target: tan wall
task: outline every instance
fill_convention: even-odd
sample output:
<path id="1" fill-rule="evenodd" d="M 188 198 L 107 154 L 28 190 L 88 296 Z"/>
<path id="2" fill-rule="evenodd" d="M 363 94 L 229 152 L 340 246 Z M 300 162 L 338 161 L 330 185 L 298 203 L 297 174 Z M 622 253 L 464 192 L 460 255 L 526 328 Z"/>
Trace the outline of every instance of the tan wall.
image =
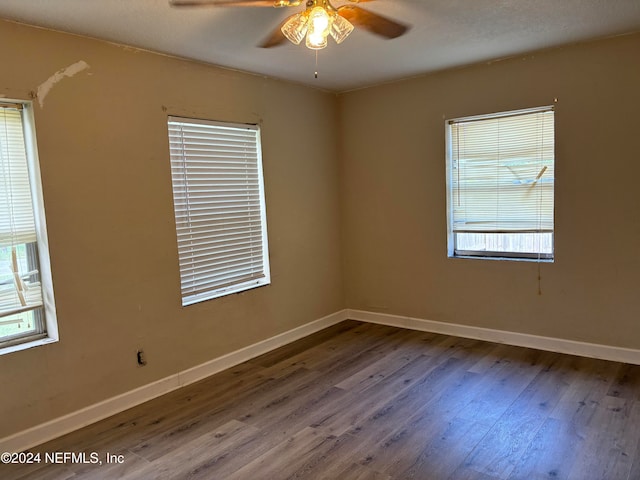
<path id="1" fill-rule="evenodd" d="M 0 22 L 0 93 L 9 98 L 25 99 L 58 70 L 83 60 L 90 68 L 56 82 L 43 100 L 43 108 L 35 100 L 35 116 L 61 342 L 0 357 L 0 438 L 167 376 L 344 308 L 340 267 L 338 163 L 337 155 L 336 96 L 312 89 L 130 49 L 89 39 Z M 181 309 L 180 304 L 166 121 L 168 114 L 237 122 L 262 122 L 263 156 L 272 278 L 272 285 Z M 143 369 L 136 365 L 136 349 L 143 347 L 149 362 Z"/>
<path id="2" fill-rule="evenodd" d="M 640 132 L 640 34 L 548 51 L 524 57 L 458 69 L 350 93 L 340 96 L 341 134 L 344 283 L 348 307 L 448 322 L 640 349 L 640 187 L 640 150 L 637 143 Z M 542 295 L 538 294 L 538 264 L 529 262 L 447 259 L 445 171 L 445 119 L 478 114 L 552 104 L 556 97 L 556 262 L 540 265 Z"/>

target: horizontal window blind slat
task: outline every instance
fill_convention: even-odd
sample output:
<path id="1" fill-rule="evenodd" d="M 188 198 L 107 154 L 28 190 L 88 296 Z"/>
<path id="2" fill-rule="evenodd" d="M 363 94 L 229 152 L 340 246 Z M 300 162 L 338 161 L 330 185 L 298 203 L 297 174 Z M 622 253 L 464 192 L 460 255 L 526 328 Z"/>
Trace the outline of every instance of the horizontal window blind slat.
<path id="1" fill-rule="evenodd" d="M 262 240 L 262 232 L 260 227 L 251 230 L 245 229 L 226 229 L 221 232 L 216 231 L 216 233 L 207 235 L 189 235 L 178 239 L 178 247 L 181 252 L 189 248 L 196 248 L 202 245 L 209 245 L 213 248 L 218 246 L 219 243 L 228 243 L 240 240 L 251 243 Z"/>
<path id="2" fill-rule="evenodd" d="M 201 272 L 214 272 L 218 270 L 228 268 L 232 269 L 249 264 L 261 265 L 262 261 L 262 249 L 259 247 L 226 252 L 205 252 L 202 254 L 195 254 L 188 252 L 183 254 L 180 261 L 180 266 L 183 267 L 185 275 L 192 275 L 194 271 Z"/>
<path id="3" fill-rule="evenodd" d="M 218 275 L 241 270 L 252 269 L 261 270 L 262 260 L 261 256 L 258 256 L 254 259 L 249 260 L 246 256 L 242 258 L 239 254 L 234 257 L 230 256 L 215 263 L 211 263 L 207 264 L 203 261 L 193 263 L 191 262 L 181 263 L 180 265 L 184 267 L 184 272 L 183 280 L 189 282 L 193 282 L 197 279 L 205 281 L 214 281 Z"/>
<path id="4" fill-rule="evenodd" d="M 205 235 L 214 234 L 220 230 L 220 228 L 233 228 L 243 226 L 247 228 L 261 228 L 260 221 L 260 215 L 242 215 L 223 217 L 211 220 L 211 221 L 204 225 L 185 224 L 188 226 L 183 230 L 184 236 L 179 236 L 179 240 L 183 239 L 187 239 L 191 236 L 196 237 L 200 235 Z"/>
<path id="5" fill-rule="evenodd" d="M 216 191 L 214 195 L 206 195 L 202 194 L 196 195 L 192 195 L 178 196 L 179 204 L 182 205 L 186 205 L 192 208 L 200 207 L 210 205 L 241 204 L 241 205 L 245 203 L 260 204 L 260 196 L 259 191 L 251 190 L 242 192 Z"/>
<path id="6" fill-rule="evenodd" d="M 252 219 L 250 215 L 243 218 L 241 215 L 234 217 L 205 217 L 202 222 L 186 221 L 176 221 L 176 228 L 179 241 L 187 241 L 191 238 L 224 236 L 230 234 L 236 233 L 243 234 L 257 231 L 262 232 L 261 218 L 258 212 Z"/>
<path id="7" fill-rule="evenodd" d="M 186 178 L 179 176 L 171 181 L 174 182 L 175 190 L 184 190 L 188 189 L 191 192 L 208 192 L 212 190 L 231 188 L 237 189 L 242 187 L 253 188 L 259 188 L 259 184 L 257 178 L 253 177 L 232 179 L 234 178 L 216 178 L 215 181 L 208 181 L 199 179 L 195 182 L 192 178 L 188 183 Z"/>
<path id="8" fill-rule="evenodd" d="M 187 197 L 178 196 L 177 201 L 179 202 L 177 206 L 181 208 L 202 211 L 220 208 L 237 207 L 246 209 L 256 205 L 259 209 L 261 199 L 259 194 L 248 192 L 244 194 L 227 194 L 221 192 L 216 197 L 194 196 L 196 197 L 186 196 Z"/>
<path id="9" fill-rule="evenodd" d="M 258 170 L 254 167 L 238 164 L 235 165 L 226 163 L 224 164 L 221 163 L 215 166 L 209 165 L 201 165 L 197 164 L 173 166 L 173 170 L 177 176 L 195 176 L 209 173 L 210 172 L 214 174 L 221 172 L 253 174 Z"/>
<path id="10" fill-rule="evenodd" d="M 176 225 L 182 235 L 184 229 L 190 229 L 204 228 L 208 225 L 219 225 L 226 219 L 235 219 L 243 215 L 247 218 L 254 217 L 257 221 L 261 220 L 259 211 L 254 209 L 236 210 L 238 209 L 232 209 L 228 210 L 222 210 L 215 212 L 210 212 L 202 214 L 193 213 L 190 215 L 180 215 L 176 216 Z"/>
<path id="11" fill-rule="evenodd" d="M 260 192 L 258 188 L 249 187 L 245 189 L 239 188 L 225 188 L 210 189 L 206 191 L 199 191 L 194 192 L 190 189 L 178 193 L 177 198 L 179 205 L 186 204 L 192 205 L 200 203 L 205 203 L 209 201 L 217 202 L 217 199 L 211 194 L 213 193 L 225 198 L 231 198 L 260 200 Z"/>
<path id="12" fill-rule="evenodd" d="M 181 290 L 183 295 L 192 295 L 229 286 L 234 284 L 248 281 L 248 280 L 264 278 L 265 276 L 261 269 L 256 269 L 246 268 L 248 269 L 234 271 L 227 274 L 219 274 L 214 280 L 190 283 L 186 282 L 181 283 Z"/>
<path id="13" fill-rule="evenodd" d="M 236 150 L 229 149 L 225 150 L 195 150 L 175 152 L 183 157 L 182 165 L 173 164 L 175 168 L 182 168 L 188 171 L 198 168 L 205 168 L 202 164 L 208 160 L 214 159 L 221 162 L 218 168 L 223 168 L 248 169 L 248 164 L 255 159 L 256 153 L 243 150 Z"/>
<path id="14" fill-rule="evenodd" d="M 213 296 L 214 299 L 216 291 L 225 290 L 227 291 L 224 293 L 235 293 L 235 289 L 233 287 L 240 285 L 245 285 L 249 282 L 255 282 L 255 286 L 259 285 L 261 280 L 267 278 L 262 274 L 247 274 L 227 278 L 226 281 L 207 285 L 201 288 L 190 288 L 182 289 L 182 293 L 186 303 L 188 304 L 195 303 L 190 301 L 193 297 L 198 297 L 200 301 L 209 299 L 209 296 Z"/>
<path id="15" fill-rule="evenodd" d="M 226 150 L 176 150 L 171 152 L 171 155 L 180 156 L 180 161 L 171 161 L 172 171 L 191 171 L 207 169 L 215 170 L 227 168 L 235 170 L 240 170 L 255 169 L 255 161 L 257 158 L 257 152 L 240 149 L 237 150 L 230 149 Z M 218 163 L 214 166 L 210 163 L 213 158 Z"/>
<path id="16" fill-rule="evenodd" d="M 251 212 L 238 212 L 237 214 L 231 215 L 226 215 L 222 214 L 218 215 L 203 216 L 199 218 L 185 218 L 184 220 L 180 218 L 176 218 L 176 226 L 179 237 L 194 232 L 199 232 L 211 229 L 215 229 L 218 230 L 223 227 L 226 220 L 235 221 L 240 218 L 242 218 L 242 214 L 245 214 L 244 218 L 257 222 L 261 222 L 261 217 L 259 211 L 252 215 Z"/>
<path id="17" fill-rule="evenodd" d="M 208 125 L 192 123 L 178 122 L 169 123 L 169 129 L 170 133 L 178 135 L 183 135 L 187 137 L 192 136 L 204 136 L 209 137 L 214 136 L 234 138 L 252 138 L 256 136 L 257 130 L 256 128 L 245 128 L 229 127 L 222 125 Z"/>
<path id="18" fill-rule="evenodd" d="M 225 283 L 229 278 L 249 275 L 256 276 L 264 275 L 259 261 L 254 262 L 246 262 L 241 265 L 235 265 L 233 268 L 228 265 L 212 269 L 208 271 L 204 270 L 190 271 L 182 276 L 181 282 L 182 288 L 198 288 L 205 286 L 219 285 Z"/>
<path id="19" fill-rule="evenodd" d="M 242 170 L 234 171 L 227 169 L 221 169 L 218 171 L 209 170 L 201 172 L 195 172 L 179 173 L 175 175 L 178 178 L 174 179 L 178 182 L 186 181 L 187 182 L 203 182 L 208 180 L 221 181 L 225 181 L 246 182 L 255 178 L 257 171 Z"/>
<path id="20" fill-rule="evenodd" d="M 220 244 L 213 244 L 209 242 L 205 242 L 194 245 L 183 246 L 179 247 L 180 254 L 185 258 L 189 258 L 193 259 L 211 256 L 215 256 L 222 259 L 224 255 L 230 253 L 243 252 L 241 253 L 257 252 L 261 254 L 261 238 L 257 236 L 251 240 L 246 240 L 246 237 L 240 237 L 234 240 L 230 240 Z"/>
<path id="21" fill-rule="evenodd" d="M 209 203 L 201 202 L 189 203 L 188 201 L 184 203 L 184 208 L 180 208 L 177 212 L 180 216 L 184 212 L 188 211 L 192 217 L 228 212 L 243 212 L 260 211 L 260 198 L 248 198 L 244 199 L 230 198 L 224 199 L 221 195 L 219 200 Z"/>
<path id="22" fill-rule="evenodd" d="M 246 134 L 240 133 L 236 135 L 232 134 L 213 134 L 210 132 L 204 131 L 194 131 L 174 129 L 169 131 L 170 140 L 178 143 L 186 148 L 193 145 L 196 145 L 202 142 L 215 142 L 236 144 L 238 143 L 245 144 L 249 146 L 255 147 L 255 132 L 250 132 Z"/>
<path id="23" fill-rule="evenodd" d="M 236 205 L 226 205 L 228 206 L 213 207 L 202 209 L 196 209 L 192 211 L 187 209 L 182 209 L 176 212 L 176 224 L 181 228 L 190 228 L 202 225 L 202 222 L 213 222 L 219 224 L 225 220 L 233 217 L 254 215 L 256 217 L 260 217 L 260 210 L 254 206 L 249 206 L 242 208 Z"/>
<path id="24" fill-rule="evenodd" d="M 254 211 L 259 213 L 260 209 L 260 204 L 259 199 L 254 200 L 250 199 L 246 199 L 245 201 L 230 199 L 228 200 L 222 200 L 216 203 L 212 202 L 187 203 L 179 207 L 176 212 L 177 216 L 183 217 L 194 218 L 212 215 L 223 212 L 241 212 L 245 213 Z"/>
<path id="25" fill-rule="evenodd" d="M 255 264 L 247 264 L 242 267 L 231 269 L 218 269 L 212 274 L 186 275 L 182 277 L 181 284 L 181 289 L 184 294 L 190 294 L 196 291 L 201 291 L 207 288 L 213 289 L 228 285 L 230 280 L 235 279 L 239 281 L 245 281 L 249 278 L 261 278 L 265 276 L 259 263 Z"/>
<path id="26" fill-rule="evenodd" d="M 197 180 L 191 179 L 187 182 L 187 180 L 181 178 L 175 181 L 175 190 L 177 194 L 209 194 L 213 191 L 224 191 L 225 188 L 238 189 L 245 187 L 250 191 L 259 186 L 254 179 L 234 178 L 222 178 L 200 179 Z"/>

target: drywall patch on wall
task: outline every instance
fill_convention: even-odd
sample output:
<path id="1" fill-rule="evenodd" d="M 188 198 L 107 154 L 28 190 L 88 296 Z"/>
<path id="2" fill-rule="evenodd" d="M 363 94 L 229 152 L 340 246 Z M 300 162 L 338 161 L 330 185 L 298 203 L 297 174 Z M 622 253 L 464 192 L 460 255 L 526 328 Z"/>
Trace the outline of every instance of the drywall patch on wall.
<path id="1" fill-rule="evenodd" d="M 84 61 L 81 60 L 58 71 L 47 79 L 47 80 L 38 86 L 36 94 L 41 108 L 43 107 L 45 97 L 47 96 L 52 87 L 66 77 L 72 77 L 78 73 L 91 67 Z"/>

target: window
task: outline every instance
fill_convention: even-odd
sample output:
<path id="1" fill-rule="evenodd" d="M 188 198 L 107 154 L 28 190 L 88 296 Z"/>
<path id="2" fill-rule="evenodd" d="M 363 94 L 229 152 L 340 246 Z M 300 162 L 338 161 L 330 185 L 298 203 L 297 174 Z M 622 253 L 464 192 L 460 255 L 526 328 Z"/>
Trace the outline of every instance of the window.
<path id="1" fill-rule="evenodd" d="M 447 160 L 448 242 L 449 256 L 524 258 L 540 260 L 553 260 L 554 247 L 554 107 L 540 108 L 456 119 L 447 122 Z"/>
<path id="2" fill-rule="evenodd" d="M 57 340 L 56 316 L 49 262 L 48 246 L 32 113 L 30 103 L 17 103 L 0 102 L 0 353 L 6 353 Z"/>
<path id="3" fill-rule="evenodd" d="M 270 282 L 259 126 L 234 124 L 174 117 L 169 117 L 168 124 L 174 205 L 183 306 L 264 285 Z"/>

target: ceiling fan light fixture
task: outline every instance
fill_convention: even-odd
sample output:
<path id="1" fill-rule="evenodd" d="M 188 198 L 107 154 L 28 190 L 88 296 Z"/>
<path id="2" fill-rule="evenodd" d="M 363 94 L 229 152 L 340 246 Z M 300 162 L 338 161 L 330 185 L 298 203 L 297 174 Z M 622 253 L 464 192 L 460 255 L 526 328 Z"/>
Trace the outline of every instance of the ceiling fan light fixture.
<path id="1" fill-rule="evenodd" d="M 341 16 L 337 13 L 332 14 L 333 20 L 330 31 L 331 35 L 337 44 L 342 43 L 349 35 L 353 31 L 354 27 L 348 20 Z"/>
<path id="2" fill-rule="evenodd" d="M 310 49 L 315 50 L 319 50 L 325 48 L 328 44 L 327 37 L 320 35 L 316 34 L 312 35 L 307 33 L 306 41 L 305 45 Z"/>
<path id="3" fill-rule="evenodd" d="M 308 17 L 307 12 L 292 15 L 284 24 L 280 30 L 288 40 L 297 45 L 301 42 L 308 30 Z"/>
<path id="4" fill-rule="evenodd" d="M 311 49 L 316 50 L 324 48 L 327 46 L 327 38 L 331 31 L 333 22 L 333 19 L 325 9 L 319 6 L 315 6 L 311 11 L 309 15 L 308 26 L 308 30 L 306 40 L 306 46 Z"/>
<path id="5" fill-rule="evenodd" d="M 344 4 L 337 8 L 332 5 L 330 0 L 169 0 L 169 4 L 176 7 L 208 6 L 238 6 L 275 7 L 279 8 L 305 5 L 305 11 L 285 18 L 284 23 L 273 31 L 258 46 L 262 48 L 270 48 L 280 45 L 288 40 L 298 46 L 306 35 L 305 45 L 309 48 L 315 50 L 327 47 L 327 39 L 330 34 L 337 44 L 341 44 L 350 34 L 354 29 L 354 25 L 386 39 L 394 39 L 406 33 L 410 26 L 348 3 L 354 3 L 367 2 L 372 0 L 342 0 Z"/>

